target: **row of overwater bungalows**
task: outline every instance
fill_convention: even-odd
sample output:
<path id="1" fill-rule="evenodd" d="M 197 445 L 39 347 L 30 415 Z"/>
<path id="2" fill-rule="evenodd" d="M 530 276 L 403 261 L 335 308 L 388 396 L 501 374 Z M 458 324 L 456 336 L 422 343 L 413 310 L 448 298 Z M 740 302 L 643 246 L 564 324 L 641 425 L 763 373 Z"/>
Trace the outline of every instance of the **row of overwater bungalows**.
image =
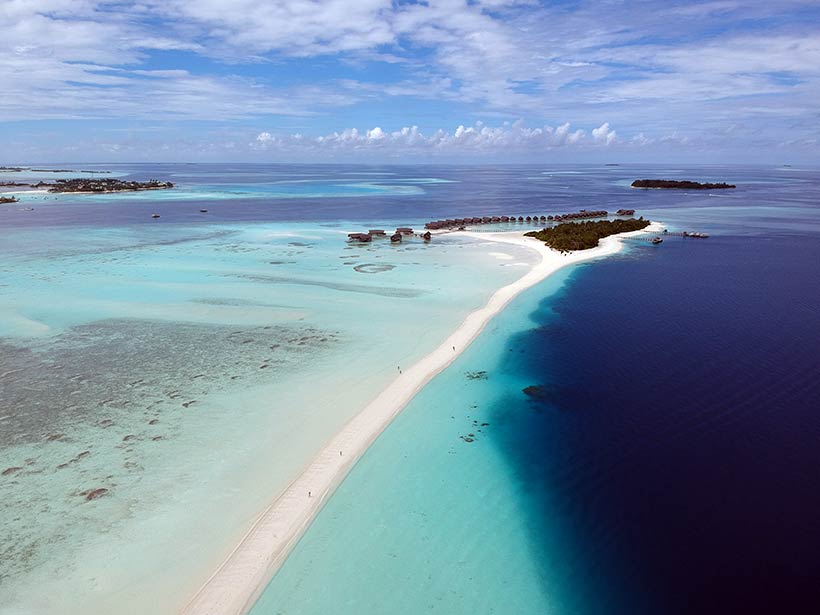
<path id="1" fill-rule="evenodd" d="M 608 216 L 608 212 L 604 210 L 596 210 L 592 211 L 582 210 L 581 211 L 567 214 L 526 216 L 490 216 L 440 220 L 432 221 L 424 225 L 426 229 L 434 230 L 464 227 L 468 225 L 472 225 L 496 223 L 543 223 L 549 221 L 560 221 L 602 217 Z"/>
<path id="2" fill-rule="evenodd" d="M 431 221 L 425 224 L 425 229 L 429 230 L 452 229 L 462 229 L 469 225 L 474 225 L 500 223 L 520 223 L 539 224 L 549 222 L 562 222 L 605 217 L 609 215 L 606 210 L 591 210 L 581 209 L 580 211 L 566 214 L 523 216 L 490 216 L 459 218 Z M 369 242 L 374 238 L 387 236 L 385 231 L 380 229 L 372 229 L 365 233 L 348 233 L 348 241 Z M 391 242 L 400 242 L 403 236 L 414 234 L 413 229 L 408 227 L 400 227 L 390 236 Z M 632 216 L 636 211 L 632 209 L 619 209 L 615 214 L 619 216 Z M 428 242 L 432 236 L 427 232 L 421 235 Z"/>

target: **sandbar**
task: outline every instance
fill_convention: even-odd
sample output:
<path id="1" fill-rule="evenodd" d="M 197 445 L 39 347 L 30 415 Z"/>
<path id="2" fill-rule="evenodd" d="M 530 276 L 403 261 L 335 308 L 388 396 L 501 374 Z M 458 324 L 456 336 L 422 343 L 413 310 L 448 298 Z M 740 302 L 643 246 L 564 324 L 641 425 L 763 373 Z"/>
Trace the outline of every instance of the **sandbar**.
<path id="1" fill-rule="evenodd" d="M 455 331 L 430 353 L 413 365 L 404 368 L 390 384 L 324 446 L 305 468 L 258 517 L 240 542 L 181 611 L 186 615 L 238 615 L 248 612 L 322 507 L 361 456 L 412 398 L 434 377 L 452 363 L 456 358 L 480 333 L 489 321 L 505 307 L 516 295 L 540 282 L 556 271 L 569 265 L 617 253 L 622 247 L 621 238 L 659 231 L 664 227 L 655 222 L 645 229 L 602 238 L 597 248 L 563 254 L 549 248 L 540 241 L 522 236 L 521 232 L 478 232 L 464 231 L 457 234 L 482 240 L 520 245 L 537 250 L 542 259 L 518 280 L 497 290 L 484 306 L 470 313 Z"/>

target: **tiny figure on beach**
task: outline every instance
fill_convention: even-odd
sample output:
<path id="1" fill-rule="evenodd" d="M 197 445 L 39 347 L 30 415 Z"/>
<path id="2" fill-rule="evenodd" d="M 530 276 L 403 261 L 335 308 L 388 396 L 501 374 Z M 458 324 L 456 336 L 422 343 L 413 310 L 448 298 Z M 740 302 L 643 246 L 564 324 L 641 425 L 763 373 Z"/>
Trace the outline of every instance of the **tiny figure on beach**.
<path id="1" fill-rule="evenodd" d="M 453 351 L 457 350 L 456 349 L 454 345 L 452 348 L 453 348 Z"/>
<path id="2" fill-rule="evenodd" d="M 311 491 L 308 492 L 308 496 L 310 499 L 311 495 Z"/>
<path id="3" fill-rule="evenodd" d="M 401 370 L 400 366 L 397 366 L 398 372 L 400 374 L 402 373 Z"/>
<path id="4" fill-rule="evenodd" d="M 339 454 L 340 452 L 340 456 L 342 456 L 342 452 L 340 449 Z"/>

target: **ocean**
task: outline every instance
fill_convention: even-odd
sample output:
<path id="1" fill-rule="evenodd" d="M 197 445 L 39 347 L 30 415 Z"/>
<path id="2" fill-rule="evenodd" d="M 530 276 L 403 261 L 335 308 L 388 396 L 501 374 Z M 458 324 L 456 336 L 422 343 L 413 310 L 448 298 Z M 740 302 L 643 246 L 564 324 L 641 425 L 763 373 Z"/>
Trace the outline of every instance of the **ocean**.
<path id="1" fill-rule="evenodd" d="M 1 478 L 4 570 L 0 571 L 0 603 L 34 612 L 57 604 L 77 613 L 93 601 L 131 613 L 147 607 L 136 595 L 159 584 L 160 612 L 178 603 L 180 593 L 221 554 L 266 501 L 399 365 L 420 357 L 496 288 L 523 273 L 531 255 L 457 239 L 400 252 L 348 250 L 343 231 L 465 215 L 562 213 L 583 208 L 629 208 L 674 230 L 706 231 L 710 239 L 667 237 L 659 247 L 632 241 L 621 254 L 561 271 L 517 298 L 451 366 L 425 387 L 358 463 L 269 585 L 252 613 L 585 613 L 732 612 L 758 609 L 803 611 L 818 599 L 820 516 L 817 401 L 820 385 L 820 172 L 803 168 L 638 166 L 390 167 L 280 165 L 106 165 L 123 176 L 174 180 L 181 188 L 168 194 L 34 197 L 1 211 L 2 448 L 12 472 Z M 643 176 L 732 182 L 737 190 L 711 193 L 632 190 L 628 183 Z M 80 489 L 108 487 L 105 497 L 85 502 Z M 194 400 L 202 410 L 182 413 L 179 404 Z"/>

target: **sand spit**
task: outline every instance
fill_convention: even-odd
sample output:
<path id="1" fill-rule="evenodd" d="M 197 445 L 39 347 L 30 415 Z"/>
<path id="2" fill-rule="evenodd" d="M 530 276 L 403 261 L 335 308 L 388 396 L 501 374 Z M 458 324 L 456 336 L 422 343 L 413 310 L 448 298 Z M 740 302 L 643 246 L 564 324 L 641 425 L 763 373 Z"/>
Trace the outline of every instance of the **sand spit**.
<path id="1" fill-rule="evenodd" d="M 415 364 L 402 369 L 398 377 L 372 401 L 321 449 L 305 469 L 259 516 L 241 541 L 183 609 L 185 615 L 228 615 L 247 613 L 322 507 L 356 462 L 393 419 L 430 380 L 449 365 L 479 334 L 487 323 L 517 295 L 565 266 L 617 253 L 623 247 L 618 238 L 661 230 L 661 226 L 654 222 L 648 229 L 603 238 L 597 248 L 565 254 L 547 248 L 543 243 L 516 232 L 463 232 L 459 234 L 482 240 L 520 245 L 539 251 L 543 259 L 517 281 L 496 290 L 485 306 L 469 314 L 456 330 L 434 350 Z"/>

